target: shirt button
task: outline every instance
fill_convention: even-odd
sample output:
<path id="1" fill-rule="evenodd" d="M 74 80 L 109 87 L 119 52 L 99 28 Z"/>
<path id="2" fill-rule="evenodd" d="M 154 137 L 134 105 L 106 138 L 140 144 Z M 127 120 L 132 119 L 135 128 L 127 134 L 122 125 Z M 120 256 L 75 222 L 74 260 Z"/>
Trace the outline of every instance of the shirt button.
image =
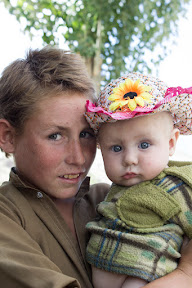
<path id="1" fill-rule="evenodd" d="M 37 193 L 37 198 L 43 198 L 43 194 L 39 191 Z"/>

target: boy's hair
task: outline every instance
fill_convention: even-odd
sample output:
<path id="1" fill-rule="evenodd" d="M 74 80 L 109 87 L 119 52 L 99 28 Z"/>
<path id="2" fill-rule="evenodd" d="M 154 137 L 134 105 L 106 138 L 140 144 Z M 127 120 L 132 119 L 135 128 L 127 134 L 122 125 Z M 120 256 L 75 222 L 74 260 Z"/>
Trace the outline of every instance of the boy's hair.
<path id="1" fill-rule="evenodd" d="M 30 118 L 32 112 L 34 112 L 39 101 L 46 97 L 53 97 L 63 92 L 67 91 L 84 93 L 87 98 L 93 101 L 95 100 L 95 91 L 93 83 L 87 72 L 85 65 L 80 56 L 69 51 L 65 51 L 55 47 L 47 46 L 40 50 L 29 50 L 25 59 L 19 59 L 10 64 L 3 72 L 0 81 L 0 118 L 6 119 L 15 129 L 17 133 L 22 133 L 26 120 Z"/>

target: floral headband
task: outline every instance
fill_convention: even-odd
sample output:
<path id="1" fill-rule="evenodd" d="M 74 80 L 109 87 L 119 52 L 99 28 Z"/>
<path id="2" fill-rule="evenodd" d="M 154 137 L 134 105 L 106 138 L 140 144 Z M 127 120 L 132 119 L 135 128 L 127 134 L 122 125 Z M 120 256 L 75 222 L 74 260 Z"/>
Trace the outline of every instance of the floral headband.
<path id="1" fill-rule="evenodd" d="M 180 87 L 172 87 L 168 88 L 165 83 L 158 79 L 151 76 L 146 76 L 139 73 L 129 73 L 109 83 L 101 92 L 96 104 L 95 104 L 88 100 L 86 105 L 87 111 L 85 117 L 97 135 L 101 123 L 110 122 L 114 122 L 118 120 L 123 120 L 158 112 L 169 111 L 172 115 L 175 127 L 179 129 L 182 135 L 192 134 L 192 87 L 184 89 Z"/>

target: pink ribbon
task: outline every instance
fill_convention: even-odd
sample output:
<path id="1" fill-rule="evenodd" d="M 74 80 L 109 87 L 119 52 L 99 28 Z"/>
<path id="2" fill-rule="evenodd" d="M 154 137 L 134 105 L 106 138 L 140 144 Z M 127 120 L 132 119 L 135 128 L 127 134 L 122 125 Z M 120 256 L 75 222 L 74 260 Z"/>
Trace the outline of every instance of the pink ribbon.
<path id="1" fill-rule="evenodd" d="M 101 107 L 97 106 L 91 102 L 92 101 L 87 100 L 86 105 L 87 112 L 92 112 L 104 114 L 109 116 L 114 119 L 127 119 L 132 118 L 135 114 L 140 113 L 140 115 L 143 115 L 152 111 L 153 111 L 163 104 L 164 104 L 170 101 L 170 99 L 178 95 L 184 94 L 184 93 L 188 94 L 192 94 L 192 87 L 187 88 L 183 88 L 179 86 L 177 87 L 169 87 L 166 91 L 163 99 L 158 102 L 155 106 L 151 108 L 146 106 L 142 107 L 135 107 L 137 108 L 133 111 L 127 112 L 129 111 L 115 112 L 108 112 Z"/>

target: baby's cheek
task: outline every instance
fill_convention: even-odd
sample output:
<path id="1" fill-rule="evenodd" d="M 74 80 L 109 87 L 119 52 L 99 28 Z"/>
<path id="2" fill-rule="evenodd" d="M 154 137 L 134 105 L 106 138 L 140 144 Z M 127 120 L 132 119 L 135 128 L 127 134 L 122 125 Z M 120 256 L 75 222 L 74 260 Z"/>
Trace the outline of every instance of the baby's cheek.
<path id="1" fill-rule="evenodd" d="M 147 170 L 148 168 L 151 169 L 154 165 L 154 160 L 150 158 L 145 161 L 145 166 Z"/>
<path id="2" fill-rule="evenodd" d="M 149 180 L 153 178 L 158 174 L 159 174 L 160 170 L 159 172 L 159 165 L 156 165 L 155 160 L 151 159 L 148 159 L 148 161 L 146 161 L 144 166 L 143 167 L 144 172 L 146 176 L 147 179 L 148 177 L 148 181 Z"/>

